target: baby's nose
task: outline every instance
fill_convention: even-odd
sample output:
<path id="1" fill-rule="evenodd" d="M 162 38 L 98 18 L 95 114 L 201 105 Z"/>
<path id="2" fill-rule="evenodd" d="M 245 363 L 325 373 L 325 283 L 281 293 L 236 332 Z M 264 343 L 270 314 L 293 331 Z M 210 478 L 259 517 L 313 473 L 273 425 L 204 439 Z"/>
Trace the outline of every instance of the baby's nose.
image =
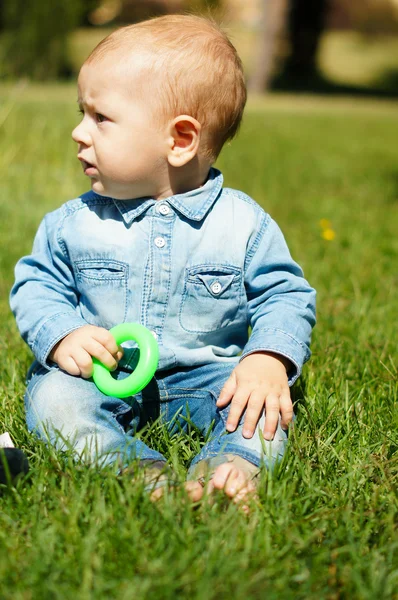
<path id="1" fill-rule="evenodd" d="M 89 145 L 90 143 L 90 137 L 85 127 L 83 127 L 83 123 L 80 123 L 72 132 L 72 138 L 76 143 L 80 144 Z"/>

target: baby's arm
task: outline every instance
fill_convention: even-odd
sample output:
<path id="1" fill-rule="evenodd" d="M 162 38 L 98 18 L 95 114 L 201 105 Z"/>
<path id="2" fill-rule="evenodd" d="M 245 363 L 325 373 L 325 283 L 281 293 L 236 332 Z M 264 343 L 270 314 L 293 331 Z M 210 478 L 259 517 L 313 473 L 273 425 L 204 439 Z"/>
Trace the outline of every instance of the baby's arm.
<path id="1" fill-rule="evenodd" d="M 72 375 L 90 376 L 92 369 L 92 356 L 96 357 L 110 368 L 114 368 L 120 354 L 112 337 L 107 330 L 87 324 L 78 311 L 78 293 L 67 249 L 63 243 L 61 233 L 65 208 L 61 208 L 48 215 L 42 222 L 35 238 L 32 254 L 21 259 L 15 269 L 16 280 L 11 293 L 10 303 L 22 336 L 28 344 L 39 362 L 45 366 L 49 366 L 49 361 L 53 361 Z"/>
<path id="2" fill-rule="evenodd" d="M 286 429 L 293 416 L 293 412 L 289 389 L 300 374 L 302 366 L 310 357 L 309 347 L 312 329 L 315 323 L 315 292 L 304 278 L 301 269 L 292 259 L 280 229 L 268 215 L 263 214 L 258 230 L 248 249 L 245 268 L 245 284 L 248 302 L 248 315 L 252 333 L 243 351 L 241 360 L 224 386 L 217 404 L 221 407 L 231 402 L 231 407 L 227 425 L 228 430 L 235 431 L 242 413 L 246 409 L 243 432 L 244 437 L 251 437 L 264 410 L 266 414 L 264 433 L 265 439 L 272 439 L 276 430 L 280 414 L 282 427 Z"/>

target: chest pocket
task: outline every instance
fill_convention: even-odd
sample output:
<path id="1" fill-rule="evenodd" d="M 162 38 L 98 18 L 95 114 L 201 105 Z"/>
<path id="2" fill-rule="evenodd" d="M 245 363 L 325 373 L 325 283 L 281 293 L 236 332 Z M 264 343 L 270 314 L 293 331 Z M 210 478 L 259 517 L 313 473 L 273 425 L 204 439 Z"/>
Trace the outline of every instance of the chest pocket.
<path id="1" fill-rule="evenodd" d="M 79 300 L 79 306 L 82 317 L 90 324 L 104 327 L 108 329 L 119 323 L 125 321 L 127 312 L 128 270 L 128 264 L 123 262 L 101 258 L 99 259 L 87 259 L 76 261 L 74 267 L 77 286 L 80 295 Z"/>
<path id="2" fill-rule="evenodd" d="M 229 265 L 199 265 L 186 270 L 185 280 L 179 315 L 181 327 L 188 332 L 199 333 L 208 333 L 230 325 L 236 318 L 242 302 L 243 291 L 242 286 L 242 275 L 240 269 Z"/>

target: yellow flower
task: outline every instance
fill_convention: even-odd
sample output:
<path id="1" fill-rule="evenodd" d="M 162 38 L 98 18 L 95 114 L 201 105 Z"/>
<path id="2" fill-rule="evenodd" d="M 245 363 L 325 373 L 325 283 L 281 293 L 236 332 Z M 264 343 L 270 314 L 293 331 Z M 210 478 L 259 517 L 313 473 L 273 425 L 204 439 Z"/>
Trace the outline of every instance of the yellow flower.
<path id="1" fill-rule="evenodd" d="M 335 239 L 336 234 L 334 230 L 330 228 L 326 228 L 322 231 L 322 235 L 323 239 L 328 240 L 326 241 L 331 241 Z"/>
<path id="2" fill-rule="evenodd" d="M 319 222 L 320 227 L 324 230 L 326 229 L 330 229 L 331 227 L 331 223 L 328 219 L 322 218 Z"/>

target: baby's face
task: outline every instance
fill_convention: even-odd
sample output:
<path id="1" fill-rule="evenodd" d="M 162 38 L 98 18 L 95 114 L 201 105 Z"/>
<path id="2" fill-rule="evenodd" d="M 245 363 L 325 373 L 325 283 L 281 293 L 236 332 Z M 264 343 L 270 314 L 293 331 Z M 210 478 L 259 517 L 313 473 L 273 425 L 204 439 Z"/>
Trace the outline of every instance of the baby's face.
<path id="1" fill-rule="evenodd" d="M 137 94 L 134 93 L 134 79 L 125 72 L 125 79 L 129 77 L 129 86 L 123 84 L 123 72 L 120 68 L 115 70 L 110 64 L 98 63 L 83 65 L 78 81 L 78 101 L 83 116 L 82 120 L 72 133 L 73 140 L 78 143 L 78 157 L 82 164 L 84 172 L 91 180 L 92 189 L 98 194 L 119 199 L 130 199 L 148 196 L 155 197 L 161 193 L 162 182 L 167 171 L 166 131 L 156 124 L 149 108 L 150 98 L 144 98 L 138 91 L 139 80 L 137 76 Z"/>

